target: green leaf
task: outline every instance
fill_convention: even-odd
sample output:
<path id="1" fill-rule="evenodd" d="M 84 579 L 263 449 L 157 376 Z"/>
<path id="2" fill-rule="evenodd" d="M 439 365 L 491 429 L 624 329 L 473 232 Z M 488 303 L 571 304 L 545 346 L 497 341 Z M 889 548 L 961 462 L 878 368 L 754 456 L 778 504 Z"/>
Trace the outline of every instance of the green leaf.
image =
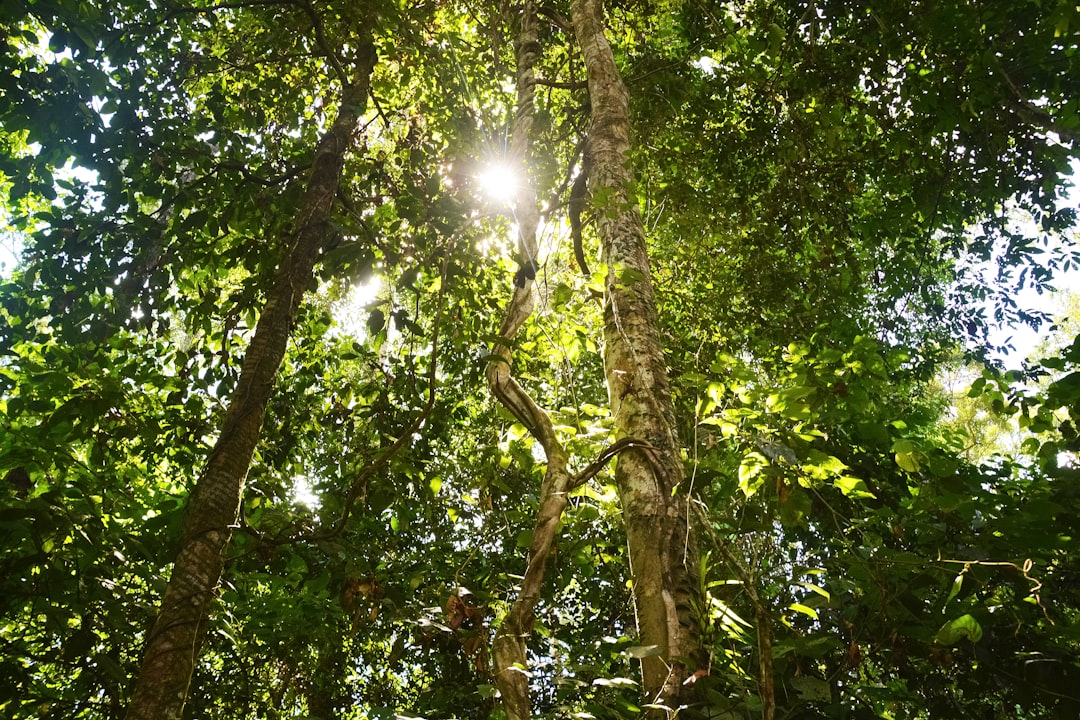
<path id="1" fill-rule="evenodd" d="M 791 678 L 788 682 L 798 693 L 800 699 L 805 702 L 829 702 L 832 696 L 831 686 L 827 681 L 808 675 Z"/>
<path id="2" fill-rule="evenodd" d="M 841 491 L 846 496 L 852 498 L 871 498 L 875 497 L 869 490 L 865 483 L 862 479 L 851 476 L 842 476 L 833 480 L 833 485 Z"/>
<path id="3" fill-rule="evenodd" d="M 551 302 L 554 307 L 562 307 L 568 304 L 573 297 L 573 291 L 571 287 L 565 283 L 560 282 L 556 286 L 552 294 Z"/>
<path id="4" fill-rule="evenodd" d="M 830 477 L 840 474 L 849 467 L 838 458 L 815 449 L 813 449 L 808 453 L 806 462 L 803 466 L 806 471 L 813 477 L 820 480 L 824 480 Z"/>
<path id="5" fill-rule="evenodd" d="M 913 473 L 919 472 L 920 467 L 918 450 L 914 442 L 908 439 L 900 439 L 895 442 L 892 448 L 896 462 L 903 470 Z"/>
<path id="6" fill-rule="evenodd" d="M 744 456 L 738 471 L 739 487 L 748 498 L 753 495 L 760 489 L 765 479 L 760 477 L 762 470 L 769 464 L 764 456 L 756 452 L 750 452 Z"/>
<path id="7" fill-rule="evenodd" d="M 915 455 L 911 453 L 896 453 L 895 459 L 898 465 L 904 470 L 911 473 L 915 473 L 919 471 L 920 467 L 919 463 Z"/>
<path id="8" fill-rule="evenodd" d="M 780 503 L 781 521 L 785 526 L 793 526 L 800 523 L 812 511 L 812 502 L 809 495 L 805 491 L 798 487 L 793 487 L 781 504 Z"/>
<path id="9" fill-rule="evenodd" d="M 385 314 L 380 308 L 375 308 L 370 311 L 367 321 L 367 327 L 369 332 L 373 335 L 377 334 L 385 327 L 386 319 Z"/>
<path id="10" fill-rule="evenodd" d="M 803 581 L 799 581 L 794 584 L 808 589 L 824 598 L 827 602 L 831 600 L 831 596 L 829 592 L 819 585 Z"/>
<path id="11" fill-rule="evenodd" d="M 983 634 L 982 628 L 975 618 L 968 613 L 944 624 L 934 637 L 935 644 L 947 646 L 953 646 L 965 639 L 973 643 L 979 642 Z"/>
<path id="12" fill-rule="evenodd" d="M 955 578 L 948 596 L 945 602 L 947 604 L 957 597 L 961 590 L 963 584 L 964 574 L 960 573 Z"/>

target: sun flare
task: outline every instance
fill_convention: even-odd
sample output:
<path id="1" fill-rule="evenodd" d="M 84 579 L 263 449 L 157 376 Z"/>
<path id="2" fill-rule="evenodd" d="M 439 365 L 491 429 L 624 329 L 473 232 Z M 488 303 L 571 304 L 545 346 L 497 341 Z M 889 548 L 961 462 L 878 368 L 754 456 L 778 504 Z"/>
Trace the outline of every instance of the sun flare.
<path id="1" fill-rule="evenodd" d="M 486 166 L 478 176 L 479 184 L 482 192 L 487 199 L 499 203 L 510 203 L 514 198 L 520 186 L 519 175 L 513 167 L 504 163 L 491 163 Z"/>

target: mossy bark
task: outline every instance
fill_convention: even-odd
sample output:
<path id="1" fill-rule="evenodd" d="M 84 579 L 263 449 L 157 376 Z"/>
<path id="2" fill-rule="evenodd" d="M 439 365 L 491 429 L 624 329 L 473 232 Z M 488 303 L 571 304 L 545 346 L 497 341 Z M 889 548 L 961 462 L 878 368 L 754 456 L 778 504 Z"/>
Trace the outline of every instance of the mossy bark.
<path id="1" fill-rule="evenodd" d="M 605 308 L 605 370 L 612 413 L 619 434 L 645 443 L 620 455 L 616 468 L 616 480 L 625 520 L 639 643 L 657 650 L 641 659 L 644 700 L 659 707 L 650 711 L 659 716 L 676 712 L 688 693 L 687 679 L 696 671 L 701 656 L 700 623 L 693 610 L 697 590 L 694 539 L 689 529 L 683 472 L 670 388 L 661 342 L 644 227 L 639 214 L 630 151 L 629 97 L 603 30 L 603 8 L 600 0 L 574 0 L 571 6 L 572 20 L 587 72 L 591 109 L 588 149 L 593 197 L 604 199 L 595 209 L 603 259 L 607 272 Z"/>

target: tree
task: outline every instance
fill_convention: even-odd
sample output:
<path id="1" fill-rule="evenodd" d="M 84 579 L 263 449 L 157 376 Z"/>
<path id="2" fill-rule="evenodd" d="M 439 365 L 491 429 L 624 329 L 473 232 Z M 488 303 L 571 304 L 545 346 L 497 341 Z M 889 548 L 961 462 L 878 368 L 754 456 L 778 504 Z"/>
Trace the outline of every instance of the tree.
<path id="1" fill-rule="evenodd" d="M 20 4 L 0 10 L 8 33 L 0 93 L 6 219 L 25 247 L 0 287 L 0 440 L 4 710 L 15 717 L 157 715 L 371 717 L 632 716 L 831 717 L 1076 714 L 1076 561 L 1067 528 L 1075 522 L 1074 346 L 1066 343 L 1038 365 L 1007 373 L 989 361 L 984 330 L 994 322 L 1040 322 L 1013 298 L 1019 286 L 1045 287 L 1079 259 L 1062 188 L 1076 147 L 1076 8 L 1062 4 L 696 2 L 614 3 L 580 0 L 552 5 L 435 3 Z M 934 378 L 960 355 L 980 369 L 969 393 L 1025 433 L 1010 453 L 963 456 Z M 476 186 L 480 167 L 506 156 L 526 172 L 508 216 Z M 1032 216 L 1039 235 L 1013 221 L 1018 212 Z M 346 302 L 351 285 L 369 292 L 359 305 Z"/>
<path id="2" fill-rule="evenodd" d="M 343 165 L 366 105 L 376 51 L 364 28 L 358 39 L 358 59 L 342 80 L 341 110 L 315 150 L 311 173 L 290 238 L 284 243 L 287 251 L 255 327 L 218 439 L 187 502 L 181 533 L 181 543 L 161 608 L 147 641 L 142 670 L 127 712 L 130 718 L 180 717 L 199 644 L 200 630 L 223 569 L 225 551 L 238 517 L 243 486 L 262 425 L 263 416 L 300 302 L 311 280 L 317 256 L 326 246 L 330 236 L 330 216 L 339 188 Z"/>
<path id="3" fill-rule="evenodd" d="M 621 452 L 616 478 L 626 523 L 634 598 L 640 636 L 644 694 L 657 709 L 678 707 L 692 658 L 700 655 L 698 620 L 692 616 L 694 556 L 683 497 L 674 495 L 682 483 L 682 466 L 676 448 L 672 405 L 660 343 L 642 224 L 631 191 L 633 179 L 628 167 L 629 125 L 627 95 L 602 29 L 602 6 L 596 3 L 572 6 L 572 22 L 585 62 L 591 106 L 584 161 L 595 195 L 606 197 L 598 225 L 608 277 L 605 295 L 605 363 L 608 388 L 620 441 L 605 453 Z M 531 278 L 526 277 L 516 291 L 489 368 L 489 381 L 496 395 L 543 446 L 548 465 L 541 495 L 542 501 L 530 553 L 530 571 L 522 585 L 521 599 L 504 621 L 496 640 L 496 672 L 511 717 L 529 717 L 523 637 L 531 631 L 533 612 L 556 525 L 566 506 L 568 492 L 582 481 L 569 475 L 565 451 L 549 418 L 509 375 L 509 343 L 531 311 Z M 526 3 L 518 42 L 518 110 L 511 144 L 522 167 L 534 110 L 536 35 L 535 8 Z M 535 199 L 530 192 L 519 207 L 520 256 L 531 265 L 537 256 Z"/>
<path id="4" fill-rule="evenodd" d="M 626 524 L 639 634 L 643 645 L 660 651 L 643 657 L 643 689 L 648 700 L 677 711 L 688 680 L 701 661 L 698 620 L 692 613 L 696 602 L 696 551 L 687 523 L 688 507 L 666 366 L 661 345 L 644 230 L 633 193 L 635 181 L 629 166 L 629 98 L 604 33 L 601 2 L 574 2 L 571 14 L 589 82 L 591 115 L 587 149 L 596 196 L 604 198 L 598 209 L 597 231 L 601 242 L 603 261 L 607 269 L 605 320 L 605 371 L 613 416 L 621 434 L 647 442 L 648 446 L 620 456 L 616 476 Z"/>

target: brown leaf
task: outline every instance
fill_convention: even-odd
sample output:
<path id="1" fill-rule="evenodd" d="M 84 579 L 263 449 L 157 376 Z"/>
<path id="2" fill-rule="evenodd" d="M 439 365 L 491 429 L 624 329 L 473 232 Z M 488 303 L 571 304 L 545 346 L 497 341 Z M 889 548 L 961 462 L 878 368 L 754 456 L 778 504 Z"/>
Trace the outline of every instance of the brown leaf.
<path id="1" fill-rule="evenodd" d="M 448 596 L 445 608 L 445 615 L 447 619 L 447 624 L 451 629 L 456 630 L 460 627 L 468 616 L 468 609 L 465 603 L 457 594 Z"/>

